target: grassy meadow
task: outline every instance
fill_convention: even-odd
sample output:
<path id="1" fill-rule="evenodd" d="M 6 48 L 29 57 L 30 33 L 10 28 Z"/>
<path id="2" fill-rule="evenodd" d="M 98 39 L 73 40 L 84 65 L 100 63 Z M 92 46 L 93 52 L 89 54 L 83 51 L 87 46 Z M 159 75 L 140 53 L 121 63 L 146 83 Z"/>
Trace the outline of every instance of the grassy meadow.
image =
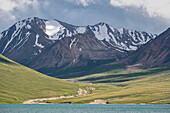
<path id="1" fill-rule="evenodd" d="M 18 64 L 0 55 L 0 104 L 17 103 L 21 103 L 26 100 L 39 98 L 50 97 L 55 97 L 63 95 L 76 95 L 79 88 L 85 89 L 88 86 L 94 87 L 96 90 L 92 92 L 92 93 L 88 95 L 84 95 L 71 98 L 44 101 L 43 103 L 61 103 L 70 102 L 74 104 L 84 103 L 83 104 L 89 103 L 97 99 L 103 99 L 108 101 L 108 103 L 115 104 L 139 104 L 143 103 L 150 104 L 170 104 L 170 66 L 166 66 L 158 67 L 147 69 L 136 68 L 132 69 L 127 68 L 113 69 L 109 71 L 89 75 L 81 77 L 74 78 L 69 80 L 84 82 L 90 82 L 88 83 L 74 83 L 59 79 L 50 77 Z"/>
<path id="2" fill-rule="evenodd" d="M 47 102 L 56 103 L 66 102 L 79 103 L 88 103 L 95 100 L 96 99 L 103 99 L 108 101 L 108 103 L 115 104 L 139 104 L 143 103 L 148 104 L 170 104 L 170 70 L 169 66 L 161 66 L 163 67 L 158 67 L 147 69 L 126 69 L 112 70 L 107 72 L 89 75 L 82 77 L 71 79 L 80 81 L 89 82 L 96 84 L 101 84 L 106 87 L 100 88 L 90 95 L 72 98 L 68 99 L 64 99 L 49 101 Z"/>
<path id="3" fill-rule="evenodd" d="M 54 97 L 62 95 L 72 95 L 77 94 L 78 89 L 80 88 L 84 88 L 87 86 L 91 86 L 88 84 L 81 84 L 68 82 L 68 81 L 50 77 L 42 74 L 33 70 L 16 63 L 0 55 L 0 104 L 15 103 L 21 103 L 26 100 L 38 98 L 49 97 Z"/>

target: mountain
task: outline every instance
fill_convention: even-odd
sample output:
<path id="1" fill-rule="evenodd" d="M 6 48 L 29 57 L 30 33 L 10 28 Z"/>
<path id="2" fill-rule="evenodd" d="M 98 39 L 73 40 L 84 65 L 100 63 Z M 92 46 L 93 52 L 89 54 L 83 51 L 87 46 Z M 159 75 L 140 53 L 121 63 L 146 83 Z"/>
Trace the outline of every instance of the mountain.
<path id="1" fill-rule="evenodd" d="M 52 100 L 46 100 L 42 103 L 89 103 L 100 99 L 113 104 L 139 104 L 143 103 L 150 104 L 169 104 L 170 93 L 169 84 L 170 79 L 169 74 L 170 76 L 169 51 L 170 47 L 169 43 L 170 33 L 170 27 L 167 30 L 152 40 L 148 41 L 146 44 L 142 45 L 135 51 L 122 50 L 111 46 L 109 50 L 103 50 L 108 56 L 103 61 L 101 54 L 99 54 L 98 51 L 91 51 L 90 47 L 91 45 L 93 49 L 105 49 L 107 46 L 103 42 L 99 40 L 90 33 L 81 34 L 77 34 L 70 37 L 64 37 L 58 40 L 48 40 L 49 37 L 43 29 L 39 31 L 36 28 L 35 30 L 29 29 L 30 35 L 26 38 L 23 32 L 19 31 L 23 37 L 14 37 L 12 40 L 11 37 L 4 37 L 7 30 L 1 33 L 0 43 L 0 48 L 3 53 L 10 54 L 15 56 L 17 55 L 21 58 L 36 50 L 41 50 L 40 54 L 31 54 L 34 60 L 28 59 L 30 58 L 24 60 L 28 62 L 36 67 L 43 65 L 42 60 L 47 63 L 44 59 L 48 60 L 53 57 L 54 57 L 49 64 L 54 62 L 58 57 L 57 52 L 61 54 L 62 62 L 69 58 L 73 58 L 69 56 L 84 55 L 89 55 L 87 56 L 83 56 L 78 63 L 73 64 L 69 64 L 60 68 L 53 66 L 55 67 L 50 68 L 43 66 L 40 71 L 47 73 L 60 69 L 62 72 L 67 70 L 63 68 L 69 69 L 68 73 L 73 73 L 67 76 L 57 75 L 61 78 L 69 78 L 70 76 L 78 78 L 69 79 L 71 81 L 78 82 L 82 82 L 99 83 L 97 84 L 73 83 L 63 80 L 47 76 L 12 61 L 5 57 L 0 54 L 0 103 L 21 103 L 26 100 L 40 98 L 57 97 L 63 95 L 76 95 L 80 88 L 85 92 L 90 87 L 96 88 L 93 94 L 93 92 L 88 95 L 81 96 L 77 96 L 73 98 L 67 98 Z M 78 75 L 83 72 L 90 73 L 91 70 L 101 72 L 103 71 L 103 73 L 96 73 L 91 75 L 80 77 L 74 75 Z M 113 63 L 109 63 L 115 61 L 112 59 L 108 59 L 110 53 L 114 57 L 120 58 L 122 56 L 123 59 L 117 60 Z M 140 64 L 147 65 L 148 69 L 144 68 L 140 69 L 136 64 Z M 36 39 L 37 32 L 40 32 L 39 35 L 46 36 L 47 38 L 39 37 L 37 42 Z M 101 60 L 89 60 L 90 54 L 91 56 L 95 55 L 93 58 L 97 58 Z M 83 50 L 83 48 L 89 48 L 90 50 L 85 53 L 81 53 Z M 79 40 L 82 43 L 81 50 L 78 46 Z M 70 43 L 71 41 L 79 39 L 77 43 Z M 3 45 L 2 41 L 6 42 L 8 45 Z M 14 33 L 12 31 L 7 33 L 12 35 Z M 80 68 L 82 65 L 82 69 L 80 73 L 78 73 Z M 124 58 L 124 57 L 129 54 L 131 55 Z M 40 38 L 42 42 L 38 42 Z M 76 54 L 70 54 L 75 52 L 76 50 Z M 81 51 L 78 55 L 77 51 Z M 104 44 L 104 47 L 99 45 Z M 120 50 L 124 52 L 119 53 Z M 22 27 L 21 30 L 26 28 Z M 19 45 L 15 45 L 16 42 Z M 70 50 L 70 44 L 72 45 Z M 13 49 L 10 49 L 12 45 Z M 83 64 L 87 62 L 89 64 Z M 74 67 L 75 64 L 78 67 Z M 46 42 L 48 44 L 45 46 Z M 120 56 L 115 56 L 119 54 Z M 71 52 L 68 52 L 69 49 Z M 18 50 L 15 48 L 19 48 Z M 97 53 L 100 55 L 96 55 Z M 24 38 L 21 40 L 19 39 Z M 94 54 L 92 53 L 97 52 Z"/>
<path id="2" fill-rule="evenodd" d="M 17 103 L 21 103 L 29 99 L 39 98 L 48 97 L 54 97 L 66 95 L 73 95 L 78 93 L 76 92 L 80 89 L 78 88 L 85 88 L 92 85 L 86 84 L 81 84 L 73 83 L 63 80 L 51 77 L 45 75 L 28 68 L 12 61 L 1 55 L 0 56 L 0 103 L 2 104 Z"/>
<path id="3" fill-rule="evenodd" d="M 72 80 L 85 81 L 85 82 L 102 83 L 107 83 L 124 82 L 138 79 L 138 77 L 145 77 L 153 75 L 160 74 L 160 77 L 166 74 L 169 76 L 170 68 L 170 28 L 169 28 L 155 38 L 154 40 L 151 40 L 147 43 L 143 45 L 137 50 L 135 51 L 129 56 L 116 62 L 108 63 L 104 65 L 102 65 L 92 69 L 94 73 L 91 74 L 91 73 L 86 74 L 86 76 L 80 77 L 72 78 Z M 91 70 L 87 71 L 90 72 Z"/>
<path id="4" fill-rule="evenodd" d="M 107 62 L 106 64 L 94 66 L 86 69 L 85 71 L 81 71 L 81 73 L 78 73 L 78 68 L 75 69 L 77 73 L 74 73 L 75 76 L 74 77 L 77 78 L 86 75 L 94 74 L 99 73 L 105 73 L 103 74 L 104 76 L 106 71 L 106 73 L 111 70 L 112 70 L 116 72 L 122 71 L 122 69 L 128 70 L 139 69 L 147 69 L 157 67 L 163 68 L 162 67 L 168 68 L 170 64 L 170 39 L 169 41 L 170 33 L 170 28 L 169 28 L 156 37 L 154 38 L 156 39 L 151 40 L 147 43 L 143 45 L 138 49 L 135 51 L 134 51 L 127 57 L 114 62 Z M 89 78 L 90 83 L 94 79 Z M 106 79 L 108 77 L 101 77 L 102 79 Z M 147 75 L 150 74 L 151 72 L 149 72 L 145 74 Z M 128 79 L 128 73 L 127 76 L 124 77 L 127 79 Z M 152 71 L 154 72 L 152 73 L 157 73 L 157 71 Z M 133 75 L 135 76 L 139 74 L 137 73 Z M 93 78 L 97 79 L 97 75 Z M 122 80 L 122 78 L 118 78 L 120 79 L 121 82 Z M 68 78 L 72 78 L 73 77 L 68 77 Z M 142 73 L 143 75 L 146 73 Z M 155 69 L 158 70 L 159 72 L 159 69 Z M 113 77 L 114 79 L 114 76 Z"/>
<path id="5" fill-rule="evenodd" d="M 170 63 L 170 28 L 167 29 L 167 30 L 162 33 L 153 40 L 150 41 L 146 44 L 142 46 L 129 57 L 127 63 L 128 61 L 131 65 L 132 64 L 136 63 L 143 64 L 150 67 L 157 66 L 165 65 Z"/>
<path id="6" fill-rule="evenodd" d="M 46 20 L 35 17 L 23 20 L 16 23 L 8 29 L 4 31 L 0 34 L 0 53 L 5 56 L 13 60 L 31 68 L 39 71 L 48 75 L 61 78 L 66 78 L 75 74 L 75 73 L 79 74 L 74 70 L 83 71 L 87 71 L 89 68 L 110 62 L 114 62 L 126 57 L 141 46 L 156 37 L 156 35 L 149 34 L 145 32 L 141 32 L 125 29 L 116 29 L 107 24 L 102 22 L 95 25 L 81 26 L 76 26 L 63 22 L 56 20 Z"/>
<path id="7" fill-rule="evenodd" d="M 169 28 L 166 30 L 154 39 L 143 45 L 136 51 L 134 51 L 131 55 L 126 58 L 122 59 L 119 61 L 113 63 L 109 63 L 104 65 L 99 66 L 90 70 L 89 68 L 88 72 L 90 72 L 84 76 L 78 76 L 74 78 L 71 78 L 70 81 L 77 81 L 101 84 L 101 83 L 107 86 L 108 84 L 114 86 L 118 87 L 118 89 L 110 88 L 108 92 L 106 89 L 104 93 L 99 93 L 93 96 L 81 98 L 81 100 L 85 100 L 83 101 L 89 100 L 89 98 L 97 97 L 101 99 L 105 100 L 109 103 L 118 104 L 139 104 L 143 103 L 152 104 L 165 104 L 170 103 L 170 82 L 170 28 Z M 80 101 L 80 99 L 76 98 L 75 99 L 71 99 L 63 100 L 61 100 L 65 102 L 70 101 Z M 50 102 L 56 103 L 59 101 L 47 101 Z M 91 74 L 91 70 L 93 70 L 93 73 Z"/>

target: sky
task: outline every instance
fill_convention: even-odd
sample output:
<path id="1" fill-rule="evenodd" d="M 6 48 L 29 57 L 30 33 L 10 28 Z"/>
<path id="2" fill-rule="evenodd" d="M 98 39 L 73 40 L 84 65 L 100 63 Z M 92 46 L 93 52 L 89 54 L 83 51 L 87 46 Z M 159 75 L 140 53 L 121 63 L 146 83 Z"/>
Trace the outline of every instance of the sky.
<path id="1" fill-rule="evenodd" d="M 1 32 L 7 29 L 11 26 L 18 21 L 31 17 L 37 17 L 50 20 L 52 19 L 56 19 L 73 25 L 80 26 L 94 25 L 100 22 L 104 22 L 110 25 L 115 28 L 125 28 L 133 30 L 144 31 L 155 34 L 158 34 L 166 30 L 170 25 L 170 0 L 0 0 L 0 32 Z"/>

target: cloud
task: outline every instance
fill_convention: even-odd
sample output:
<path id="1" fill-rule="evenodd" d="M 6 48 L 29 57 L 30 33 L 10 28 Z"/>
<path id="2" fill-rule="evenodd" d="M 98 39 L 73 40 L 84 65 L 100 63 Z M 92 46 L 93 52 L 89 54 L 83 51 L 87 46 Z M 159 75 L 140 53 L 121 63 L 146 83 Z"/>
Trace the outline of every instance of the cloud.
<path id="1" fill-rule="evenodd" d="M 11 0 L 0 0 L 0 19 L 4 21 L 13 20 L 14 20 L 17 18 L 10 12 L 13 11 L 13 9 L 17 7 L 17 3 Z"/>
<path id="2" fill-rule="evenodd" d="M 16 16 L 14 12 L 17 10 L 19 12 L 25 12 L 29 10 L 29 6 L 30 6 L 34 9 L 37 9 L 39 4 L 38 1 L 39 0 L 0 0 L 0 12 L 1 16 L 0 14 L 0 19 L 3 19 L 7 17 L 8 15 L 9 17 L 9 18 L 5 20 L 15 20 L 16 18 Z"/>
<path id="3" fill-rule="evenodd" d="M 113 6 L 119 7 L 122 8 L 134 7 L 143 9 L 143 11 L 147 12 L 147 15 L 148 13 L 150 17 L 158 17 L 156 16 L 162 17 L 166 19 L 170 19 L 170 9 L 169 11 L 170 5 L 170 1 L 168 0 L 110 0 L 110 4 Z"/>
<path id="4" fill-rule="evenodd" d="M 0 0 L 0 9 L 4 11 L 11 11 L 15 9 L 16 8 L 20 9 L 24 9 L 26 5 L 31 5 L 29 4 L 33 5 L 37 5 L 37 0 Z"/>
<path id="5" fill-rule="evenodd" d="M 17 21 L 22 19 L 28 17 L 39 15 L 41 14 L 39 10 L 40 5 L 38 4 L 40 4 L 38 0 L 0 0 L 0 22 L 1 20 L 0 26 L 3 28 L 0 28 L 0 31 L 6 29 L 4 28 L 8 28 L 11 25 Z"/>
<path id="6" fill-rule="evenodd" d="M 0 0 L 0 9 L 5 11 L 9 11 L 13 10 L 13 7 L 14 9 L 17 5 L 14 1 L 8 0 Z"/>
<path id="7" fill-rule="evenodd" d="M 8 21 L 8 19 L 13 20 L 15 20 L 17 18 L 13 15 L 11 15 L 13 14 L 7 11 L 3 10 L 0 9 L 0 19 L 2 19 L 4 21 Z"/>
<path id="8" fill-rule="evenodd" d="M 8 28 L 15 23 L 20 20 L 25 19 L 29 17 L 38 17 L 48 19 L 56 19 L 75 25 L 92 25 L 97 23 L 103 21 L 111 25 L 116 28 L 126 28 L 139 30 L 146 31 L 154 33 L 157 33 L 167 28 L 170 24 L 169 19 L 163 19 L 169 17 L 169 6 L 167 0 L 134 0 L 0 0 L 0 32 Z M 155 18 L 149 18 L 153 16 Z"/>
<path id="9" fill-rule="evenodd" d="M 89 4 L 94 4 L 95 3 L 94 0 L 67 0 L 65 1 L 71 2 L 78 5 L 83 5 L 85 7 L 91 5 Z"/>

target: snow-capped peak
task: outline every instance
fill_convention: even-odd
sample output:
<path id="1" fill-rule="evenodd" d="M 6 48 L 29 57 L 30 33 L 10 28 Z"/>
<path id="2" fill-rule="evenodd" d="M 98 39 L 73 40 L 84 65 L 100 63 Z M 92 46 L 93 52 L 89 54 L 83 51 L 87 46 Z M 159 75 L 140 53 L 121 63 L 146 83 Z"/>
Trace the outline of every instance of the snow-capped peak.
<path id="1" fill-rule="evenodd" d="M 47 36 L 45 36 L 46 39 L 51 40 L 54 42 L 55 40 L 59 40 L 66 37 L 70 37 L 80 34 L 88 33 L 96 37 L 97 39 L 110 48 L 110 47 L 114 47 L 118 49 L 129 51 L 138 49 L 140 46 L 146 43 L 150 40 L 155 38 L 155 35 L 150 34 L 145 32 L 140 32 L 132 30 L 124 29 L 126 28 L 121 29 L 117 29 L 103 22 L 97 23 L 99 24 L 84 26 L 76 26 L 65 23 L 54 19 L 55 20 L 46 20 L 35 17 L 34 18 L 30 18 L 17 22 L 11 29 L 10 33 L 7 33 L 10 31 L 8 30 L 7 30 L 3 33 L 0 35 L 0 39 L 8 34 L 9 35 L 9 40 L 8 38 L 7 43 L 3 51 L 4 52 L 7 47 L 8 47 L 15 37 L 18 37 L 18 39 L 19 40 L 15 41 L 17 46 L 17 42 L 21 43 L 23 39 L 24 40 L 25 40 L 24 36 L 26 36 L 28 38 L 25 34 L 25 32 L 27 32 L 31 29 L 33 28 L 35 31 L 35 27 L 37 30 L 37 27 L 41 29 Z M 41 46 L 38 42 L 38 39 L 42 40 L 41 39 L 42 36 L 38 38 L 38 34 L 36 38 L 37 42 L 35 45 L 36 45 L 41 48 L 45 47 L 45 43 L 42 43 L 43 46 Z"/>
<path id="2" fill-rule="evenodd" d="M 96 35 L 94 36 L 100 40 L 104 40 L 104 39 L 108 40 L 110 38 L 107 32 L 108 30 L 108 29 L 105 23 L 101 22 L 103 23 L 100 23 L 94 26 L 90 26 L 90 28 L 93 32 L 93 33 Z"/>
<path id="3" fill-rule="evenodd" d="M 74 26 L 67 24 L 67 25 L 62 23 L 62 22 L 55 20 L 45 21 L 46 29 L 45 33 L 49 36 L 50 41 L 51 40 L 59 40 L 65 37 L 71 37 L 77 34 L 83 34 L 88 32 L 94 34 L 95 37 L 103 43 L 107 45 L 115 47 L 120 49 L 129 51 L 132 50 L 136 50 L 139 46 L 148 42 L 149 40 L 154 38 L 152 34 L 149 34 L 145 32 L 139 32 L 131 30 L 130 30 L 124 28 L 120 29 L 116 29 L 109 25 L 103 22 L 101 22 L 95 25 L 83 26 Z"/>
<path id="4" fill-rule="evenodd" d="M 82 34 L 86 32 L 86 27 L 77 27 L 76 31 L 78 32 L 76 33 L 81 33 Z"/>

